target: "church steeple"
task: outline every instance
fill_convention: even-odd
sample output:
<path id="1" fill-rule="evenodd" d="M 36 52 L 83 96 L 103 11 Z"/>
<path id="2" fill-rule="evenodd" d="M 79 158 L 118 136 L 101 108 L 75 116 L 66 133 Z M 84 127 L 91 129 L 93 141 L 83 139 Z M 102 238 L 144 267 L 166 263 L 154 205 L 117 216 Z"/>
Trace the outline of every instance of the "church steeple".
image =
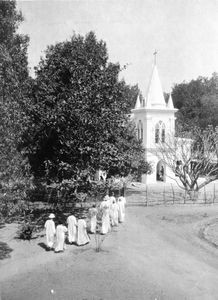
<path id="1" fill-rule="evenodd" d="M 139 94 L 138 94 L 135 106 L 135 109 L 137 109 L 141 108 L 141 103 L 140 99 Z"/>
<path id="2" fill-rule="evenodd" d="M 174 108 L 174 105 L 172 99 L 171 93 L 170 93 L 167 105 L 167 108 L 171 108 L 169 109 Z"/>
<path id="3" fill-rule="evenodd" d="M 157 50 L 155 50 L 154 54 L 153 52 L 154 58 L 154 65 L 156 65 L 157 59 Z"/>
<path id="4" fill-rule="evenodd" d="M 165 101 L 161 84 L 158 72 L 156 63 L 156 59 L 157 51 L 155 51 L 154 54 L 154 64 L 151 76 L 150 81 L 148 88 L 146 100 L 146 107 L 166 107 L 166 105 Z"/>

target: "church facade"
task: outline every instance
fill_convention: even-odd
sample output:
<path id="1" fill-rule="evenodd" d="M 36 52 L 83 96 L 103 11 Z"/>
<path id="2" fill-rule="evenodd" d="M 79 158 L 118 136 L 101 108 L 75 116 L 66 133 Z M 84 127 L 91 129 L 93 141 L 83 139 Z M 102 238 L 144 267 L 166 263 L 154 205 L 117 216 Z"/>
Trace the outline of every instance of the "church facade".
<path id="1" fill-rule="evenodd" d="M 164 143 L 168 134 L 175 135 L 175 112 L 178 110 L 174 108 L 171 94 L 167 104 L 165 101 L 163 92 L 157 68 L 156 62 L 155 61 L 146 95 L 145 101 L 141 102 L 139 96 L 138 96 L 135 107 L 132 111 L 132 117 L 136 125 L 138 139 L 141 140 L 145 149 L 145 160 L 152 164 L 152 174 L 142 176 L 142 182 L 147 184 L 159 182 L 164 182 L 169 183 L 173 181 L 175 177 L 175 175 L 164 163 L 157 155 L 158 143 Z"/>

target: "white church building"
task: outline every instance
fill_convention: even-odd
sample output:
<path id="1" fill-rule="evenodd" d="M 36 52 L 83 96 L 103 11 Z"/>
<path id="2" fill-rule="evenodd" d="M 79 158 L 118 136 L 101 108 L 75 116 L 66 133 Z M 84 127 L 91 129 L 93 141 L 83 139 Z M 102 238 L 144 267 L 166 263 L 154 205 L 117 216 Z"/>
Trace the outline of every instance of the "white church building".
<path id="1" fill-rule="evenodd" d="M 141 140 L 145 149 L 145 160 L 152 164 L 152 174 L 142 176 L 142 182 L 147 184 L 154 183 L 159 182 L 157 181 L 168 183 L 174 181 L 175 176 L 169 168 L 159 159 L 154 150 L 157 149 L 159 142 L 164 143 L 167 135 L 168 134 L 174 135 L 175 131 L 175 112 L 178 111 L 174 107 L 171 95 L 167 103 L 166 103 L 163 92 L 157 68 L 155 61 L 153 68 L 145 99 L 145 101 L 141 102 L 139 96 L 138 96 L 135 107 L 132 111 L 132 117 L 136 125 L 138 138 Z"/>

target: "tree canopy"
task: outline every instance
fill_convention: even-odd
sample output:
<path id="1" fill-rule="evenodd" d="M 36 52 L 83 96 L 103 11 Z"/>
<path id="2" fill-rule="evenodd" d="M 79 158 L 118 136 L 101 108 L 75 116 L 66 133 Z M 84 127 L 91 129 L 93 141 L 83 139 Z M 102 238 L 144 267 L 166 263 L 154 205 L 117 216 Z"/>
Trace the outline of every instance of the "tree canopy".
<path id="1" fill-rule="evenodd" d="M 20 139 L 22 128 L 25 127 L 26 117 L 24 108 L 28 93 L 29 78 L 28 73 L 27 48 L 28 46 L 28 37 L 17 33 L 18 26 L 23 20 L 22 14 L 16 10 L 16 2 L 12 0 L 10 1 L 0 1 L 0 134 L 1 138 L 0 147 L 0 176 L 1 182 L 16 181 L 19 177 L 19 181 L 28 169 L 28 165 L 26 161 L 22 156 L 18 150 L 18 146 Z"/>
<path id="2" fill-rule="evenodd" d="M 84 37 L 80 35 L 73 35 L 70 41 L 67 41 L 48 47 L 36 70 L 36 77 L 32 92 L 32 103 L 28 107 L 28 114 L 30 118 L 30 123 L 23 137 L 22 148 L 26 153 L 28 157 L 35 176 L 51 181 L 60 181 L 64 179 L 73 178 L 77 179 L 82 173 L 85 179 L 99 169 L 106 170 L 109 175 L 126 175 L 130 173 L 137 156 L 139 161 L 143 161 L 143 149 L 141 143 L 136 139 L 135 128 L 128 117 L 131 99 L 125 99 L 130 89 L 123 80 L 118 79 L 119 73 L 121 69 L 120 65 L 108 62 L 108 55 L 106 45 L 102 40 L 98 41 L 92 31 Z"/>
<path id="3" fill-rule="evenodd" d="M 189 131 L 190 127 L 199 126 L 202 128 L 206 128 L 208 125 L 217 126 L 218 124 L 218 120 L 217 116 L 218 112 L 218 75 L 214 72 L 211 78 L 200 77 L 187 83 L 185 82 L 175 85 L 172 92 L 172 96 L 174 103 L 175 107 L 179 109 L 177 116 L 177 125 L 181 126 L 185 131 Z"/>
<path id="4" fill-rule="evenodd" d="M 130 86 L 132 85 L 125 85 L 124 90 L 124 96 L 126 100 L 127 108 L 129 111 L 130 114 L 131 112 L 131 110 L 135 108 L 136 101 L 139 94 L 139 96 L 141 101 L 143 101 L 143 97 L 139 88 L 138 85 Z"/>

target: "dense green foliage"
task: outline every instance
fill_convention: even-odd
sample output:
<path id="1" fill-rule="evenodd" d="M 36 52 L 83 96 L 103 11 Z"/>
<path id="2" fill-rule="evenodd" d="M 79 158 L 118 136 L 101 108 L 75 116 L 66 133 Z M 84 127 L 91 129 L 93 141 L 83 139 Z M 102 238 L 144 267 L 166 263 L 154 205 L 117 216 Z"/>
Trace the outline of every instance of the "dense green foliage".
<path id="1" fill-rule="evenodd" d="M 16 33 L 18 27 L 23 19 L 21 13 L 16 12 L 16 5 L 15 1 L 0 1 L 0 134 L 1 138 L 0 147 L 0 176 L 1 184 L 7 191 L 7 188 L 12 189 L 20 188 L 21 186 L 25 186 L 28 180 L 26 176 L 29 171 L 28 163 L 26 159 L 24 159 L 18 150 L 18 145 L 20 141 L 22 131 L 25 126 L 27 119 L 25 112 L 25 105 L 28 98 L 28 89 L 29 85 L 28 68 L 27 55 L 28 37 Z"/>
<path id="2" fill-rule="evenodd" d="M 28 37 L 17 33 L 18 28 L 23 19 L 22 14 L 16 10 L 16 1 L 10 1 L 0 1 L 0 132 L 1 136 L 0 149 L 0 172 L 2 203 L 4 203 L 2 212 L 9 208 L 7 200 L 9 196 L 15 201 L 28 195 L 38 201 L 39 197 L 31 190 L 33 178 L 42 199 L 53 190 L 58 200 L 64 192 L 66 200 L 72 196 L 72 191 L 76 191 L 78 197 L 78 187 L 86 187 L 93 191 L 93 184 L 90 179 L 98 168 L 107 170 L 109 177 L 118 174 L 123 176 L 133 172 L 145 172 L 150 166 L 143 161 L 143 150 L 140 142 L 136 139 L 134 126 L 130 121 L 128 115 L 135 102 L 139 90 L 137 86 L 131 87 L 118 79 L 120 68 L 119 64 L 112 64 L 108 62 L 108 56 L 105 42 L 97 41 L 93 32 L 84 37 L 74 35 L 70 41 L 52 46 L 47 49 L 45 59 L 42 59 L 36 71 L 36 79 L 31 79 L 28 74 L 27 50 L 28 44 Z"/>
<path id="3" fill-rule="evenodd" d="M 143 157 L 143 149 L 141 143 L 136 139 L 135 128 L 128 116 L 132 99 L 128 99 L 127 94 L 132 97 L 131 88 L 118 79 L 120 68 L 119 64 L 108 63 L 108 56 L 105 42 L 96 40 L 95 33 L 91 32 L 85 36 L 75 35 L 70 40 L 48 47 L 45 58 L 41 59 L 40 63 L 36 71 L 36 79 L 33 87 L 32 102 L 28 107 L 28 114 L 30 118 L 30 123 L 23 137 L 22 149 L 26 153 L 35 176 L 44 180 L 48 183 L 61 182 L 65 179 L 69 179 L 76 184 L 84 182 L 88 182 L 97 169 L 107 170 L 109 176 L 117 174 L 125 176 L 132 172 L 133 168 L 140 167 Z"/>
<path id="4" fill-rule="evenodd" d="M 125 85 L 124 90 L 124 96 L 127 106 L 127 111 L 128 109 L 130 114 L 132 108 L 133 109 L 134 109 L 138 95 L 140 95 L 140 100 L 143 101 L 143 98 L 140 90 L 138 86 L 138 85 L 131 86 L 129 85 Z"/>
<path id="5" fill-rule="evenodd" d="M 218 111 L 218 76 L 215 72 L 210 79 L 204 77 L 200 77 L 195 80 L 191 80 L 189 83 L 184 82 L 180 84 L 176 84 L 173 89 L 172 96 L 174 103 L 175 107 L 179 109 L 177 116 L 177 126 L 182 127 L 184 131 L 189 131 L 191 127 L 198 126 L 205 129 L 208 125 L 217 126 L 218 124 L 218 117 L 217 119 Z"/>

